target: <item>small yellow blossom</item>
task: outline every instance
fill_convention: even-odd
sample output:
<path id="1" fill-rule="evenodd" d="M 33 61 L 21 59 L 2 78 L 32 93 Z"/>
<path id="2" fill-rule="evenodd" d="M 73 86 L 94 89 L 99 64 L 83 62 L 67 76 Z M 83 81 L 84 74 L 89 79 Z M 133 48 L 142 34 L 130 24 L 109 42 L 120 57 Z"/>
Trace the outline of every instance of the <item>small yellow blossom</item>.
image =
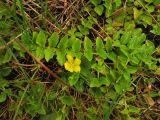
<path id="1" fill-rule="evenodd" d="M 71 72 L 80 72 L 80 68 L 81 70 L 80 66 L 81 60 L 77 58 L 74 59 L 72 56 L 68 55 L 66 56 L 68 61 L 67 60 L 64 64 L 65 69 Z"/>

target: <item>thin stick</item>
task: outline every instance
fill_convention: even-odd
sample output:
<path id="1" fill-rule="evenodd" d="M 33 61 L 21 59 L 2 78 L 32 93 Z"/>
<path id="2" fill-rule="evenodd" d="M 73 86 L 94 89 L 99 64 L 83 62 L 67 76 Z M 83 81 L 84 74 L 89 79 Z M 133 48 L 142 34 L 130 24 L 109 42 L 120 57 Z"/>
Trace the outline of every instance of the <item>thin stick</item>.
<path id="1" fill-rule="evenodd" d="M 52 76 L 57 79 L 60 79 L 60 77 L 54 73 L 46 66 L 36 57 L 35 56 L 35 55 L 30 52 L 23 44 L 16 39 L 15 41 L 19 44 L 21 48 L 27 52 L 38 64 L 43 68 Z"/>

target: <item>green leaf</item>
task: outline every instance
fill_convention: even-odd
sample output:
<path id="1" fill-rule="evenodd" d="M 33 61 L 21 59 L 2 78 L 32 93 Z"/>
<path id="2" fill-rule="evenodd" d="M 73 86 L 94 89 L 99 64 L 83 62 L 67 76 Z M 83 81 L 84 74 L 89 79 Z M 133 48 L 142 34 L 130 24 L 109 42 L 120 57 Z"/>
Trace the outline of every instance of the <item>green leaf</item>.
<path id="1" fill-rule="evenodd" d="M 118 83 L 116 83 L 115 82 L 114 87 L 116 91 L 116 93 L 120 94 L 120 92 L 121 94 L 124 89 L 124 86 L 125 82 L 124 80 L 122 84 L 122 81 L 118 81 Z"/>
<path id="2" fill-rule="evenodd" d="M 80 79 L 79 79 L 74 86 L 75 86 L 75 87 L 78 91 L 83 92 L 84 88 L 84 80 Z"/>
<path id="3" fill-rule="evenodd" d="M 3 63 L 6 63 L 10 61 L 12 57 L 11 53 L 9 49 L 8 48 L 3 58 Z"/>
<path id="4" fill-rule="evenodd" d="M 146 2 L 151 3 L 155 0 L 145 0 Z"/>
<path id="5" fill-rule="evenodd" d="M 158 25 L 154 25 L 152 30 L 150 32 L 156 35 L 160 35 L 160 27 Z"/>
<path id="6" fill-rule="evenodd" d="M 114 80 L 117 80 L 118 76 L 118 74 L 116 70 L 110 69 L 110 74 Z"/>
<path id="7" fill-rule="evenodd" d="M 138 65 L 140 61 L 134 54 L 133 56 L 131 55 L 130 54 L 129 59 L 131 64 L 133 64 Z"/>
<path id="8" fill-rule="evenodd" d="M 135 25 L 136 27 L 135 22 L 133 19 L 132 21 L 126 22 L 124 23 L 124 27 L 125 31 L 129 31 L 135 29 Z"/>
<path id="9" fill-rule="evenodd" d="M 131 36 L 130 41 L 128 38 L 128 43 L 127 44 L 129 48 L 129 49 L 133 49 L 141 47 L 142 43 L 146 40 L 146 36 L 143 32 L 142 34 L 142 30 L 140 29 L 135 29 L 135 30 L 131 32 Z"/>
<path id="10" fill-rule="evenodd" d="M 145 44 L 141 47 L 140 51 L 143 55 L 148 56 L 152 55 L 155 51 L 155 48 L 154 43 L 148 40 L 147 40 Z"/>
<path id="11" fill-rule="evenodd" d="M 60 66 L 63 66 L 66 59 L 65 60 L 66 51 L 57 50 L 56 52 L 57 56 L 56 58 Z"/>
<path id="12" fill-rule="evenodd" d="M 115 0 L 116 6 L 117 7 L 119 7 L 121 5 L 122 1 L 120 0 Z"/>
<path id="13" fill-rule="evenodd" d="M 39 100 L 40 99 L 40 95 L 42 95 L 42 93 L 43 93 L 45 89 L 45 85 L 40 83 L 38 83 L 33 85 L 32 86 L 31 91 L 32 95 L 36 98 L 36 96 Z"/>
<path id="14" fill-rule="evenodd" d="M 43 31 L 40 31 L 37 37 L 36 42 L 40 47 L 45 47 L 46 41 L 46 37 Z"/>
<path id="15" fill-rule="evenodd" d="M 52 59 L 55 53 L 55 48 L 53 48 L 47 47 L 44 51 L 46 61 L 48 62 L 51 58 Z"/>
<path id="16" fill-rule="evenodd" d="M 105 47 L 107 51 L 108 52 L 112 51 L 112 40 L 109 36 L 109 38 L 105 38 L 106 42 Z"/>
<path id="17" fill-rule="evenodd" d="M 111 16 L 113 11 L 112 4 L 112 0 L 106 0 L 104 5 L 106 9 L 105 10 L 105 15 L 107 18 Z"/>
<path id="18" fill-rule="evenodd" d="M 143 21 L 142 22 L 141 24 L 145 26 L 143 27 L 147 27 L 147 23 L 148 25 L 152 25 L 153 27 L 152 22 L 153 20 L 151 16 L 144 14 L 143 14 L 139 16 L 139 20 Z"/>
<path id="19" fill-rule="evenodd" d="M 45 115 L 46 113 L 46 112 L 45 108 L 42 102 L 40 101 L 38 101 L 34 99 L 33 100 L 28 102 L 28 104 L 26 104 L 25 109 L 26 112 L 30 114 L 31 114 L 32 117 L 36 115 L 37 113 L 41 115 Z"/>
<path id="20" fill-rule="evenodd" d="M 98 64 L 96 63 L 92 64 L 91 68 L 95 70 L 100 73 L 104 74 L 108 73 L 108 70 L 104 64 L 104 62 L 101 58 L 101 60 L 98 60 Z"/>
<path id="21" fill-rule="evenodd" d="M 75 102 L 75 101 L 73 97 L 69 96 L 61 96 L 60 99 L 63 104 L 70 106 L 76 103 Z"/>
<path id="22" fill-rule="evenodd" d="M 3 77 L 2 79 L 0 75 L 0 83 L 1 81 L 0 88 L 2 89 L 6 89 L 4 88 L 9 86 L 9 82 L 7 80 L 3 80 Z"/>
<path id="23" fill-rule="evenodd" d="M 91 87 L 100 87 L 100 85 L 98 79 L 99 78 L 92 78 L 92 79 L 89 85 Z"/>
<path id="24" fill-rule="evenodd" d="M 109 80 L 108 76 L 104 77 L 100 77 L 99 80 L 100 85 L 104 85 L 109 86 L 110 84 L 110 78 Z"/>
<path id="25" fill-rule="evenodd" d="M 75 36 L 80 38 L 83 37 L 82 33 L 80 32 L 75 32 Z"/>
<path id="26" fill-rule="evenodd" d="M 33 32 L 32 38 L 32 42 L 35 43 L 36 43 L 36 41 L 38 34 L 37 32 Z"/>
<path id="27" fill-rule="evenodd" d="M 98 55 L 104 59 L 108 58 L 107 57 L 107 55 L 106 51 L 102 50 L 98 50 L 100 51 L 97 51 Z"/>
<path id="28" fill-rule="evenodd" d="M 131 80 L 127 78 L 128 79 L 124 79 L 124 78 L 125 77 L 122 76 L 118 77 L 118 78 L 115 84 L 114 85 L 115 89 L 117 93 L 121 93 L 121 92 L 130 90 L 131 82 Z M 128 76 L 128 75 L 127 74 L 127 76 Z"/>
<path id="29" fill-rule="evenodd" d="M 80 32 L 84 35 L 85 35 L 89 34 L 89 32 L 88 28 L 85 27 L 81 25 L 78 25 L 78 28 Z"/>
<path id="30" fill-rule="evenodd" d="M 117 95 L 115 91 L 116 90 L 110 89 L 107 95 L 108 98 L 114 100 L 118 99 L 117 98 Z"/>
<path id="31" fill-rule="evenodd" d="M 151 5 L 146 5 L 145 8 L 146 6 L 147 10 L 149 13 L 154 12 L 155 8 L 155 6 Z"/>
<path id="32" fill-rule="evenodd" d="M 137 72 L 137 68 L 135 67 L 129 66 L 131 67 L 129 67 L 126 69 L 128 73 L 134 74 L 133 73 Z"/>
<path id="33" fill-rule="evenodd" d="M 154 3 L 155 5 L 160 4 L 160 1 L 158 0 L 154 0 Z"/>
<path id="34" fill-rule="evenodd" d="M 102 106 L 103 108 L 104 119 L 105 117 L 106 119 L 103 120 L 107 120 L 108 117 L 109 118 L 111 110 L 111 107 L 107 104 L 105 104 Z"/>
<path id="35" fill-rule="evenodd" d="M 131 105 L 126 107 L 120 112 L 123 114 L 129 115 L 127 114 L 131 113 L 138 113 L 139 115 L 140 109 L 138 107 L 132 106 Z"/>
<path id="36" fill-rule="evenodd" d="M 74 43 L 76 38 L 72 37 L 71 36 L 68 40 L 67 46 L 68 48 L 72 48 L 73 44 Z"/>
<path id="37" fill-rule="evenodd" d="M 79 79 L 79 73 L 75 73 L 73 74 L 68 78 L 69 80 L 69 84 L 72 86 L 76 84 Z"/>
<path id="38" fill-rule="evenodd" d="M 123 55 L 119 55 L 121 56 L 118 56 L 118 60 L 120 63 L 121 64 L 117 64 L 117 68 L 121 71 L 124 69 L 128 68 L 127 67 L 128 61 L 129 63 L 129 58 Z"/>
<path id="39" fill-rule="evenodd" d="M 116 62 L 117 58 L 117 54 L 116 56 L 115 52 L 109 52 L 111 53 L 107 53 L 107 58 L 108 58 L 114 62 Z"/>
<path id="40" fill-rule="evenodd" d="M 94 10 L 100 17 L 102 15 L 104 10 L 104 6 L 103 5 L 99 5 L 95 7 Z"/>
<path id="41" fill-rule="evenodd" d="M 81 21 L 82 25 L 87 28 L 91 29 L 92 27 L 93 22 L 92 24 L 92 22 L 86 19 L 82 18 Z"/>
<path id="42" fill-rule="evenodd" d="M 11 72 L 12 71 L 11 67 L 4 65 L 6 66 L 0 66 L 0 76 L 4 77 L 8 76 Z M 1 82 L 1 84 L 2 84 L 2 83 Z"/>
<path id="43" fill-rule="evenodd" d="M 3 91 L 0 95 L 0 103 L 5 101 L 7 97 L 5 93 Z"/>
<path id="44" fill-rule="evenodd" d="M 48 40 L 49 46 L 50 47 L 56 47 L 56 45 L 57 45 L 59 40 L 59 36 L 57 32 L 54 32 Z"/>
<path id="45" fill-rule="evenodd" d="M 122 44 L 127 44 L 131 38 L 131 34 L 133 33 L 130 32 L 125 32 L 122 36 L 120 40 Z"/>
<path id="46" fill-rule="evenodd" d="M 138 10 L 135 6 L 133 9 L 134 13 L 134 19 L 137 19 L 142 13 L 143 15 L 143 11 L 142 10 Z"/>
<path id="47" fill-rule="evenodd" d="M 76 28 L 73 28 L 69 30 L 68 33 L 70 36 L 74 36 L 75 37 Z"/>
<path id="48" fill-rule="evenodd" d="M 127 46 L 123 45 L 121 45 L 120 48 L 121 52 L 126 56 L 128 57 L 129 53 L 129 50 Z"/>
<path id="49" fill-rule="evenodd" d="M 91 40 L 87 37 L 85 37 L 84 42 L 84 55 L 90 62 L 93 58 L 93 53 L 92 48 L 93 44 Z"/>
<path id="50" fill-rule="evenodd" d="M 68 46 L 67 47 L 68 43 L 68 35 L 66 35 L 61 39 L 60 40 L 60 41 L 58 45 L 58 49 L 59 48 L 62 50 L 66 49 Z"/>
<path id="51" fill-rule="evenodd" d="M 113 46 L 120 47 L 121 44 L 119 40 L 117 40 L 113 42 Z"/>
<path id="52" fill-rule="evenodd" d="M 101 0 L 90 0 L 92 4 L 94 4 L 96 6 L 101 3 Z"/>
<path id="53" fill-rule="evenodd" d="M 53 92 L 51 92 L 48 97 L 48 100 L 52 101 L 56 100 L 57 97 L 57 93 Z"/>
<path id="54" fill-rule="evenodd" d="M 22 43 L 26 45 L 30 45 L 31 44 L 29 32 L 24 32 L 24 34 L 22 34 L 21 39 Z"/>
<path id="55" fill-rule="evenodd" d="M 138 113 L 139 115 L 140 111 L 140 108 L 138 107 L 134 107 L 136 106 L 129 105 L 128 109 L 129 107 L 129 112 L 132 113 Z"/>
<path id="56" fill-rule="evenodd" d="M 160 68 L 156 68 L 158 69 L 155 71 L 155 74 L 160 75 Z"/>
<path id="57" fill-rule="evenodd" d="M 11 96 L 17 96 L 13 94 L 15 93 L 13 93 L 11 88 L 6 88 L 8 89 L 4 89 L 6 90 L 4 91 L 6 95 Z"/>
<path id="58" fill-rule="evenodd" d="M 128 71 L 124 71 L 123 73 L 123 77 L 124 75 L 125 80 L 129 81 L 130 79 L 130 73 Z"/>
<path id="59" fill-rule="evenodd" d="M 0 18 L 1 20 L 2 16 L 5 16 L 10 18 L 11 14 L 10 10 L 8 10 L 8 9 L 4 2 L 0 2 Z M 11 8 L 11 10 L 12 10 L 12 9 Z"/>
<path id="60" fill-rule="evenodd" d="M 78 120 L 84 120 L 85 118 L 85 116 L 83 110 L 79 109 L 81 110 L 78 110 L 76 115 L 77 119 Z"/>
<path id="61" fill-rule="evenodd" d="M 97 37 L 96 42 L 96 51 L 98 55 L 104 59 L 108 58 L 107 57 L 107 54 L 105 50 L 104 49 L 104 45 L 102 39 L 99 37 Z"/>
<path id="62" fill-rule="evenodd" d="M 13 48 L 17 50 L 18 51 L 25 52 L 20 46 L 18 43 L 14 42 L 13 44 Z"/>
<path id="63" fill-rule="evenodd" d="M 56 119 L 58 115 L 56 112 L 54 112 L 49 114 L 48 114 L 40 117 L 40 120 L 53 120 L 54 117 L 54 120 L 58 120 Z"/>
<path id="64" fill-rule="evenodd" d="M 36 55 L 39 59 L 43 59 L 44 57 L 44 48 L 40 47 L 37 47 L 36 50 Z"/>
<path id="65" fill-rule="evenodd" d="M 79 40 L 74 40 L 72 47 L 72 50 L 76 53 L 80 51 L 81 47 L 81 41 Z"/>
<path id="66" fill-rule="evenodd" d="M 129 110 L 125 107 L 121 112 L 123 114 L 129 114 Z"/>
<path id="67" fill-rule="evenodd" d="M 40 109 L 37 110 L 38 113 L 42 115 L 45 115 L 46 113 L 45 106 L 42 104 L 41 103 Z"/>

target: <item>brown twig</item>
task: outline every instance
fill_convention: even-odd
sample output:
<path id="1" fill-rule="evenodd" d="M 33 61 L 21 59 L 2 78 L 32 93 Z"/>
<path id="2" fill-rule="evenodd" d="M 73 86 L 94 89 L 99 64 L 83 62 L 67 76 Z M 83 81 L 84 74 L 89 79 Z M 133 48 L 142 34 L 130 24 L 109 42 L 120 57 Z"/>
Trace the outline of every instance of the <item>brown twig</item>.
<path id="1" fill-rule="evenodd" d="M 61 79 L 60 78 L 57 74 L 54 73 L 45 65 L 36 57 L 35 56 L 35 55 L 30 52 L 21 42 L 18 42 L 20 41 L 16 39 L 15 41 L 20 45 L 20 47 L 28 53 L 40 66 L 46 70 L 44 71 L 46 71 L 53 77 L 57 79 Z"/>

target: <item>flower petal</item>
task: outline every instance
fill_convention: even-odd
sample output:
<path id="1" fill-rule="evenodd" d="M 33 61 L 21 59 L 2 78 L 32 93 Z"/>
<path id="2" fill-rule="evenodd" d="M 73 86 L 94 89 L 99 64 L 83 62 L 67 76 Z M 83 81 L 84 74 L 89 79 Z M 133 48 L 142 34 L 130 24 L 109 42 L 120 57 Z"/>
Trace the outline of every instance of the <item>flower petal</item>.
<path id="1" fill-rule="evenodd" d="M 74 72 L 74 70 L 72 66 L 68 71 L 73 72 Z"/>
<path id="2" fill-rule="evenodd" d="M 74 71 L 76 72 L 80 72 L 81 69 L 80 66 L 74 66 Z"/>
<path id="3" fill-rule="evenodd" d="M 77 58 L 75 59 L 73 64 L 75 65 L 73 66 L 79 66 L 81 62 L 81 60 Z"/>
<path id="4" fill-rule="evenodd" d="M 71 69 L 69 68 L 71 67 L 69 62 L 65 62 L 64 65 L 65 69 L 67 70 Z"/>
<path id="5" fill-rule="evenodd" d="M 69 62 L 72 63 L 73 63 L 73 57 L 70 55 L 68 55 L 66 56 Z"/>
<path id="6" fill-rule="evenodd" d="M 65 69 L 71 72 L 73 72 L 73 68 L 71 64 L 69 62 L 65 62 L 64 65 Z"/>

